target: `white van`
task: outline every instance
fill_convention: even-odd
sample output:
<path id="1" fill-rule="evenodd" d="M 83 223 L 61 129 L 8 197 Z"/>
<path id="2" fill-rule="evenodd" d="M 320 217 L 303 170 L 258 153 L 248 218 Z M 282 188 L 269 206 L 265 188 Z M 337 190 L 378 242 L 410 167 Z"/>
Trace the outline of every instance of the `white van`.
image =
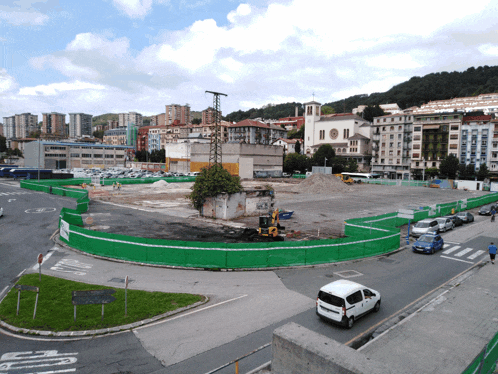
<path id="1" fill-rule="evenodd" d="M 338 280 L 322 287 L 318 294 L 316 304 L 316 314 L 322 319 L 351 328 L 357 319 L 371 311 L 378 312 L 381 304 L 381 296 L 379 292 L 368 288 L 358 283 L 347 280 Z"/>

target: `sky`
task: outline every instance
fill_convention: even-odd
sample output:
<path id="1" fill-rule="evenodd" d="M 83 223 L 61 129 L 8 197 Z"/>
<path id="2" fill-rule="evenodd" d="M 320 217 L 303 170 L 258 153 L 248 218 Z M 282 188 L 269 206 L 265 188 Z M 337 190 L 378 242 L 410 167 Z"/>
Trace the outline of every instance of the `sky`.
<path id="1" fill-rule="evenodd" d="M 421 0 L 407 5 L 391 1 L 269 0 L 0 0 L 0 122 L 5 117 L 28 112 L 39 115 L 46 112 L 99 114 L 135 111 L 147 116 L 164 113 L 166 104 L 189 104 L 192 111 L 202 111 L 213 104 L 213 95 L 204 91 L 220 92 L 222 114 L 279 103 L 316 101 L 326 103 L 354 95 L 385 91 L 413 77 L 444 71 L 464 71 L 470 67 L 498 65 L 498 1 L 483 0 L 446 2 Z"/>

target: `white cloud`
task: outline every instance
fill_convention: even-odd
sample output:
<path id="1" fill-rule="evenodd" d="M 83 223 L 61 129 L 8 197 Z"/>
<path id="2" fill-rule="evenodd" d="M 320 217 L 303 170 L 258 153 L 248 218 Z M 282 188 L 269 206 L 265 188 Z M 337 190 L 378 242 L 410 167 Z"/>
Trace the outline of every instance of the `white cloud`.
<path id="1" fill-rule="evenodd" d="M 367 60 L 367 64 L 370 66 L 385 69 L 412 69 L 424 66 L 413 60 L 412 56 L 407 53 L 394 53 L 392 54 L 385 54 L 376 56 L 371 58 Z"/>
<path id="2" fill-rule="evenodd" d="M 68 82 L 54 83 L 46 85 L 40 85 L 32 87 L 24 87 L 20 89 L 19 93 L 20 95 L 33 96 L 41 95 L 46 96 L 52 96 L 69 91 L 86 90 L 103 90 L 106 88 L 102 85 L 94 84 L 86 82 L 82 82 L 77 80 L 72 82 Z"/>
<path id="3" fill-rule="evenodd" d="M 15 26 L 39 26 L 45 24 L 50 18 L 46 15 L 36 11 L 25 11 L 11 10 L 7 10 L 6 11 L 4 7 L 0 7 L 0 20 L 3 20 Z"/>
<path id="4" fill-rule="evenodd" d="M 114 5 L 120 10 L 125 13 L 128 17 L 133 18 L 139 18 L 143 19 L 151 10 L 152 6 L 152 0 L 113 0 Z"/>
<path id="5" fill-rule="evenodd" d="M 5 92 L 11 91 L 17 87 L 17 84 L 14 78 L 8 74 L 7 75 L 7 70 L 2 68 L 1 70 L 0 68 L 0 94 L 7 93 Z"/>
<path id="6" fill-rule="evenodd" d="M 129 41 L 126 37 L 118 38 L 112 41 L 108 40 L 104 36 L 92 33 L 82 33 L 76 35 L 75 39 L 68 44 L 66 48 L 67 51 L 98 51 L 103 55 L 109 57 L 124 57 L 128 51 L 129 45 Z"/>
<path id="7" fill-rule="evenodd" d="M 490 44 L 485 44 L 480 46 L 479 45 L 478 49 L 482 54 L 487 55 L 494 56 L 498 56 L 498 45 Z"/>
<path id="8" fill-rule="evenodd" d="M 98 72 L 88 67 L 79 66 L 72 62 L 69 58 L 65 57 L 45 56 L 30 59 L 30 65 L 39 70 L 44 70 L 47 66 L 52 67 L 60 72 L 64 75 L 68 77 L 74 78 L 95 79 L 99 76 Z"/>

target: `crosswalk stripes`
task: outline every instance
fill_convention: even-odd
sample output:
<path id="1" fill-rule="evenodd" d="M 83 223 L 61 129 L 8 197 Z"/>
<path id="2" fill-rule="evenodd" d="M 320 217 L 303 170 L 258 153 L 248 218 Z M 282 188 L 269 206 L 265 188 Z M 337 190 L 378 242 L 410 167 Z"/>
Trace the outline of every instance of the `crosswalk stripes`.
<path id="1" fill-rule="evenodd" d="M 22 192 L 0 192 L 0 196 L 6 196 L 17 195 L 30 194 L 30 192 L 20 191 Z"/>
<path id="2" fill-rule="evenodd" d="M 447 243 L 445 243 L 443 247 L 444 251 L 442 252 L 441 257 L 460 261 L 472 263 L 472 262 L 460 260 L 464 257 L 470 260 L 474 260 L 486 252 L 483 250 L 476 250 L 473 248 L 469 247 L 462 249 L 461 245 L 455 245 L 453 246 Z M 446 255 L 450 255 L 450 254 L 454 257 L 448 256 L 443 256 Z"/>

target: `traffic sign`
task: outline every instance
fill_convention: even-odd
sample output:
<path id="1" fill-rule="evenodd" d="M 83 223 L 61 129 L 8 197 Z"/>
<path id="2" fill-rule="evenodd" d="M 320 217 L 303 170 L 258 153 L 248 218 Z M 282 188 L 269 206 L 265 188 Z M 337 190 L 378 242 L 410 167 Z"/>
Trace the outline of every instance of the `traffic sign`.
<path id="1" fill-rule="evenodd" d="M 39 263 L 40 265 L 43 261 L 43 254 L 40 253 L 37 258 L 38 265 Z"/>
<path id="2" fill-rule="evenodd" d="M 72 291 L 72 301 L 73 305 L 78 305 L 101 304 L 106 304 L 112 302 L 117 299 L 111 295 L 116 292 L 114 289 L 105 289 L 103 290 L 79 291 Z"/>

